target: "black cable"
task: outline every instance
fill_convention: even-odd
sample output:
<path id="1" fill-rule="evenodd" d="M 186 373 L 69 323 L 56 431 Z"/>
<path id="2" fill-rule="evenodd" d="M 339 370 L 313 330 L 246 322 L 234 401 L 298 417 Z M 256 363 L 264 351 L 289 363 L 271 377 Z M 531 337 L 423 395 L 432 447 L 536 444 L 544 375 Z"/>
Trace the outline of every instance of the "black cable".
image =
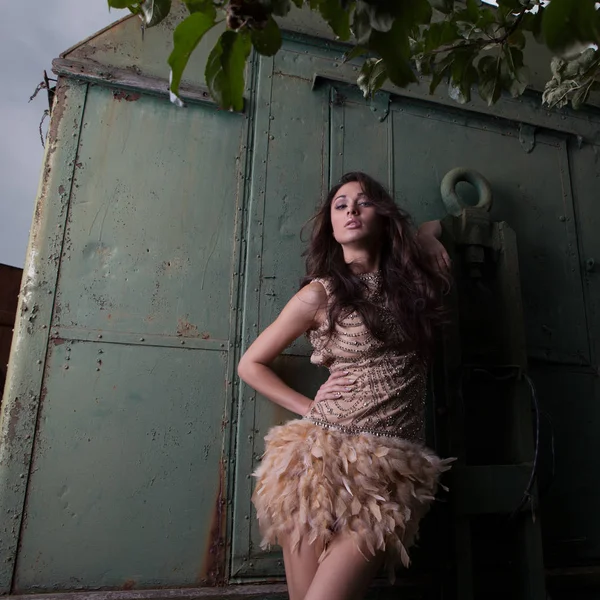
<path id="1" fill-rule="evenodd" d="M 555 479 L 556 469 L 555 437 L 555 434 L 553 422 L 549 414 L 545 411 L 541 409 L 540 414 L 547 419 L 550 428 L 551 450 L 551 474 L 548 482 L 539 491 L 539 496 L 542 497 L 546 495 L 550 490 Z"/>
<path id="2" fill-rule="evenodd" d="M 527 374 L 523 374 L 523 378 L 527 381 L 530 390 L 532 402 L 535 414 L 535 441 L 533 461 L 529 479 L 521 500 L 518 506 L 514 509 L 508 519 L 512 521 L 528 502 L 532 502 L 533 497 L 531 493 L 536 479 L 539 464 L 540 444 L 541 416 L 541 411 L 536 389 L 532 380 Z M 495 375 L 487 369 L 473 366 L 471 371 L 485 374 L 498 381 L 507 381 L 518 376 L 518 372 L 508 374 L 501 376 Z M 555 470 L 555 445 L 554 432 L 551 421 L 548 416 L 551 426 L 552 460 L 552 474 L 550 486 L 554 478 Z M 464 408 L 463 384 L 464 376 L 464 370 L 462 368 L 459 376 L 458 393 L 459 399 Z M 545 491 L 550 488 L 548 486 Z"/>
<path id="3" fill-rule="evenodd" d="M 531 379 L 527 374 L 523 374 L 524 379 L 526 380 L 530 388 L 531 394 L 531 398 L 533 402 L 535 413 L 535 448 L 533 462 L 529 480 L 520 503 L 510 515 L 509 520 L 512 520 L 522 509 L 528 502 L 532 502 L 533 497 L 531 493 L 536 478 L 538 465 L 539 455 L 540 423 L 540 409 L 536 389 Z"/>

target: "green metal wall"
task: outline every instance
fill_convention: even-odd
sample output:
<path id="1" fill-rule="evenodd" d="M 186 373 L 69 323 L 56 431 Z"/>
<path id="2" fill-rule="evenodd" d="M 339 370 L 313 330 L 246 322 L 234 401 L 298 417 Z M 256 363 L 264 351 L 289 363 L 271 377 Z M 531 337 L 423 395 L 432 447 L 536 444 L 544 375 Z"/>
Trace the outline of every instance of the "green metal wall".
<path id="1" fill-rule="evenodd" d="M 185 111 L 170 105 L 160 90 L 114 87 L 98 71 L 160 78 L 172 23 L 166 23 L 152 43 L 139 41 L 131 19 L 65 54 L 34 220 L 0 429 L 0 590 L 14 593 L 102 588 L 197 586 L 281 577 L 283 570 L 278 552 L 262 552 L 251 502 L 251 473 L 262 452 L 265 431 L 290 416 L 240 384 L 234 375 L 238 355 L 275 316 L 297 287 L 302 271 L 300 230 L 331 181 L 349 169 L 366 170 L 389 185 L 398 201 L 418 221 L 445 216 L 438 188 L 444 173 L 457 166 L 475 168 L 489 179 L 495 194 L 494 219 L 507 221 L 517 233 L 529 355 L 540 398 L 555 430 L 556 475 L 541 507 L 548 567 L 575 567 L 600 561 L 600 524 L 594 512 L 600 501 L 598 427 L 598 341 L 600 337 L 600 285 L 590 258 L 600 262 L 597 145 L 600 119 L 592 110 L 575 115 L 541 111 L 538 96 L 503 101 L 491 109 L 477 102 L 465 109 L 425 95 L 419 86 L 402 93 L 388 88 L 367 102 L 353 86 L 357 67 L 340 62 L 341 51 L 329 43 L 288 33 L 283 51 L 274 58 L 257 60 L 249 67 L 244 114 L 223 113 L 208 103 L 191 102 Z M 291 346 L 275 366 L 289 382 L 308 393 L 314 392 L 325 375 L 308 364 L 309 347 L 304 339 Z M 200 72 L 192 64 L 188 85 L 202 86 Z M 485 422 L 474 438 L 485 449 Z M 543 458 L 550 457 L 550 439 L 544 438 Z M 546 459 L 541 476 L 547 482 L 551 466 Z M 426 539 L 421 553 L 433 552 L 432 540 Z"/>

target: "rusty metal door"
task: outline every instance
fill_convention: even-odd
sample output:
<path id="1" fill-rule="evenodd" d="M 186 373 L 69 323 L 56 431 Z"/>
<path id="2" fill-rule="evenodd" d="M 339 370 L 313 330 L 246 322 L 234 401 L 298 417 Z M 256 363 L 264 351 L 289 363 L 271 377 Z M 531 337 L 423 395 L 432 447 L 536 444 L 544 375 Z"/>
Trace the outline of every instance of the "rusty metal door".
<path id="1" fill-rule="evenodd" d="M 36 346 L 23 329 L 18 346 L 39 364 L 39 410 L 24 388 L 37 389 L 29 364 L 15 364 L 26 375 L 12 377 L 22 388 L 10 390 L 16 397 L 13 467 L 9 459 L 3 469 L 26 469 L 17 459 L 35 439 L 22 525 L 3 539 L 19 539 L 19 547 L 7 547 L 6 560 L 17 557 L 11 591 L 149 587 L 214 584 L 225 580 L 226 490 L 229 467 L 229 404 L 234 363 L 231 354 L 235 339 L 238 255 L 237 228 L 242 209 L 238 184 L 244 162 L 240 152 L 245 133 L 244 116 L 220 112 L 209 106 L 190 105 L 185 111 L 173 109 L 168 100 L 62 80 L 57 96 L 60 115 L 53 115 L 54 138 L 37 215 L 36 262 L 26 278 L 25 304 L 38 313 L 30 334 L 42 336 Z M 2 498 L 19 518 L 18 490 L 11 487 Z"/>
<path id="2" fill-rule="evenodd" d="M 540 481 L 543 489 L 553 476 L 551 490 L 546 489 L 542 507 L 545 544 L 549 564 L 574 565 L 600 559 L 600 524 L 591 507 L 600 503 L 600 484 L 588 478 L 598 471 L 598 445 L 593 436 L 598 420 L 597 351 L 593 344 L 599 339 L 598 282 L 594 273 L 600 250 L 592 225 L 600 219 L 600 209 L 592 196 L 597 175 L 597 147 L 579 137 L 591 126 L 597 128 L 597 114 L 563 115 L 541 112 L 537 96 L 505 101 L 491 111 L 477 102 L 467 110 L 410 94 L 400 97 L 384 91 L 368 102 L 352 84 L 353 70 L 332 61 L 327 49 L 289 41 L 285 50 L 272 60 L 260 60 L 254 150 L 256 159 L 252 175 L 252 211 L 249 219 L 244 346 L 269 324 L 295 290 L 303 267 L 299 254 L 303 247 L 296 234 L 328 187 L 346 170 L 365 170 L 390 186 L 399 202 L 418 223 L 446 215 L 439 190 L 442 177 L 458 165 L 478 170 L 490 180 L 494 194 L 493 219 L 507 221 L 517 234 L 530 366 L 547 416 L 553 424 L 555 443 L 552 449 L 549 424 L 544 429 Z M 283 574 L 278 552 L 262 552 L 250 501 L 251 485 L 249 474 L 261 456 L 264 435 L 270 426 L 291 417 L 243 387 L 238 438 L 238 472 L 234 521 L 232 576 L 240 578 Z M 279 363 L 283 375 L 310 394 L 323 376 L 308 366 L 309 347 L 302 341 L 289 349 Z M 459 190 L 469 202 L 474 197 L 467 185 Z M 485 428 L 495 424 L 485 423 L 478 438 L 485 445 Z M 584 442 L 595 450 L 583 452 Z M 551 473 L 555 453 L 555 473 Z"/>

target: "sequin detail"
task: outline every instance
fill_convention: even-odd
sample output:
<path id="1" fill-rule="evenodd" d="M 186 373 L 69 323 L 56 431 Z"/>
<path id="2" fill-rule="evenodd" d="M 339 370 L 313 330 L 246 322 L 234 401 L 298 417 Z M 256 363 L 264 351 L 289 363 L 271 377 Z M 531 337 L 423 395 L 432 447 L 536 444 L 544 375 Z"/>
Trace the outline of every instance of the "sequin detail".
<path id="1" fill-rule="evenodd" d="M 323 323 L 318 329 L 309 332 L 308 336 L 313 348 L 311 363 L 329 368 L 330 372 L 346 371 L 356 380 L 351 390 L 342 392 L 340 398 L 324 400 L 314 403 L 305 418 L 320 426 L 354 434 L 367 433 L 378 436 L 399 437 L 413 441 L 423 441 L 426 383 L 426 372 L 416 353 L 387 348 L 369 332 L 358 313 L 354 312 L 343 318 L 337 323 L 331 336 L 327 333 L 328 323 Z M 358 276 L 367 286 L 366 295 L 378 308 L 384 321 L 393 327 L 393 320 L 385 307 L 381 291 L 381 274 L 377 272 Z M 314 279 L 325 287 L 328 297 L 332 297 L 328 279 Z"/>

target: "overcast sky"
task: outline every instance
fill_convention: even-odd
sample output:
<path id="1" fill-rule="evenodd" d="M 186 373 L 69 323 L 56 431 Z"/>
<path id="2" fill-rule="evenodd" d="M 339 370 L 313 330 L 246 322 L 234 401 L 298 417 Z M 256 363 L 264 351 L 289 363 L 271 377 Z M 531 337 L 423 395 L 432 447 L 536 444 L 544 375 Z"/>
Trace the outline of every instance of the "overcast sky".
<path id="1" fill-rule="evenodd" d="M 124 15 L 126 11 L 108 11 L 106 0 L 3 0 L 0 24 L 0 73 L 4 87 L 0 99 L 0 123 L 2 135 L 0 149 L 0 263 L 21 267 L 24 263 L 29 231 L 43 158 L 43 152 L 38 129 L 40 120 L 47 105 L 47 94 L 43 90 L 34 101 L 28 103 L 29 98 L 43 77 L 44 68 L 51 77 L 51 61 L 63 51 Z"/>

